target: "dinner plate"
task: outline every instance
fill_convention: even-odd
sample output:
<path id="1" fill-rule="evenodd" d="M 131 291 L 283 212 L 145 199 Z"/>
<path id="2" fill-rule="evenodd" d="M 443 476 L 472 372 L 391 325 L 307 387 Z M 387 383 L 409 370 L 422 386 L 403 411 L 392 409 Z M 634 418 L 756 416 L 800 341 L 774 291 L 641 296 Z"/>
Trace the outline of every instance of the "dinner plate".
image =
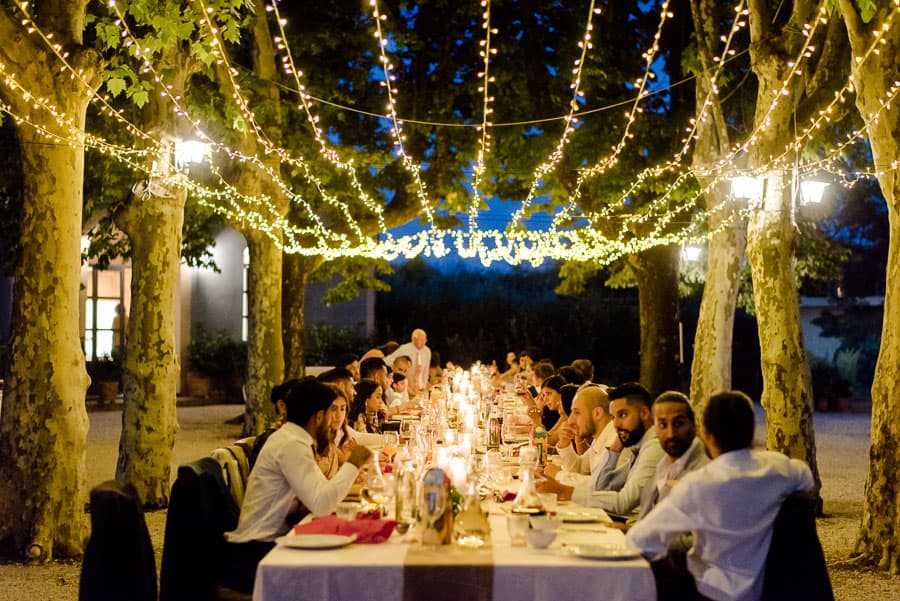
<path id="1" fill-rule="evenodd" d="M 561 518 L 564 523 L 591 523 L 603 521 L 603 517 L 596 513 L 580 511 L 557 511 L 557 517 Z"/>
<path id="2" fill-rule="evenodd" d="M 611 544 L 586 544 L 571 547 L 572 553 L 580 557 L 588 559 L 609 560 L 619 560 L 634 559 L 640 557 L 640 552 L 634 548 L 621 545 Z"/>
<path id="3" fill-rule="evenodd" d="M 332 549 L 342 547 L 353 543 L 357 538 L 356 534 L 349 536 L 334 534 L 290 534 L 277 538 L 275 542 L 280 545 L 302 549 Z"/>

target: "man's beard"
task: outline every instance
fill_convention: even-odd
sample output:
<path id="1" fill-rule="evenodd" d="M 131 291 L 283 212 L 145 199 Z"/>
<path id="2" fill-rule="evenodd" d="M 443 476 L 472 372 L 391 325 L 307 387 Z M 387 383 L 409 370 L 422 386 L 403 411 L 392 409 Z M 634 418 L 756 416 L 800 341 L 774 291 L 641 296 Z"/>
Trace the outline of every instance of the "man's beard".
<path id="1" fill-rule="evenodd" d="M 617 433 L 624 447 L 629 447 L 638 443 L 642 438 L 646 432 L 646 428 L 642 422 L 639 422 L 638 426 L 634 430 L 617 429 Z M 628 435 L 626 439 L 622 440 L 622 433 L 628 432 Z"/>
<path id="2" fill-rule="evenodd" d="M 682 456 L 691 446 L 692 440 L 685 443 L 684 441 L 673 438 L 665 441 L 663 445 L 663 449 L 669 456 L 677 458 Z"/>

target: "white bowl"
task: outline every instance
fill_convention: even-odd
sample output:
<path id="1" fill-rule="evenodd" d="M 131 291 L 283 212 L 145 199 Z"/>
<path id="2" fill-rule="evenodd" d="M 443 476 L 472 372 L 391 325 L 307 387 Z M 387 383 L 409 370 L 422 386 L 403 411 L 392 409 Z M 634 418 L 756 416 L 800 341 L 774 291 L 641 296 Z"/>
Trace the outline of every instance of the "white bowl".
<path id="1" fill-rule="evenodd" d="M 525 532 L 526 539 L 530 546 L 537 549 L 546 549 L 555 540 L 557 533 L 555 529 L 549 530 L 544 530 L 530 529 Z"/>
<path id="2" fill-rule="evenodd" d="M 530 527 L 535 530 L 543 530 L 556 531 L 562 522 L 560 518 L 553 516 L 544 515 L 542 516 L 531 516 L 529 519 Z"/>

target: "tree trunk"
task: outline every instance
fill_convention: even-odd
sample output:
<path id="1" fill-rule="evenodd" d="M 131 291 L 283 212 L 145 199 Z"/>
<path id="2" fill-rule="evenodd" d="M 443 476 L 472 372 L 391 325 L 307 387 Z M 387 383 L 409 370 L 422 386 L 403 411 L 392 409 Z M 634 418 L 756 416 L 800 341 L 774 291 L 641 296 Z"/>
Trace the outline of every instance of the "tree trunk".
<path id="1" fill-rule="evenodd" d="M 118 221 L 129 237 L 132 247 L 132 297 L 124 364 L 124 405 L 116 478 L 133 484 L 143 505 L 147 507 L 166 507 L 169 499 L 171 455 L 178 426 L 176 412 L 176 383 L 180 372 L 176 349 L 174 316 L 176 312 L 177 292 L 181 261 L 182 232 L 186 192 L 182 187 L 165 196 L 133 197 L 131 204 Z"/>
<path id="2" fill-rule="evenodd" d="M 768 174 L 762 206 L 751 215 L 748 230 L 747 254 L 751 267 L 761 353 L 763 384 L 761 403 L 766 412 L 767 427 L 766 448 L 808 462 L 814 474 L 817 488 L 821 486 L 816 461 L 812 419 L 813 402 L 810 371 L 804 346 L 799 317 L 799 295 L 793 264 L 793 248 L 796 232 L 792 209 L 793 199 L 789 176 L 777 169 Z"/>
<path id="3" fill-rule="evenodd" d="M 87 498 L 85 456 L 88 421 L 84 400 L 88 382 L 79 330 L 80 245 L 83 197 L 84 147 L 66 141 L 84 129 L 86 108 L 89 98 L 80 82 L 74 82 L 53 57 L 37 46 L 5 9 L 0 9 L 0 33 L 6 40 L 0 56 L 17 75 L 17 81 L 36 97 L 44 98 L 70 119 L 71 129 L 60 125 L 45 110 L 22 99 L 20 91 L 4 86 L 0 94 L 15 114 L 43 127 L 51 136 L 38 134 L 29 124 L 20 121 L 16 129 L 21 148 L 24 203 L 21 228 L 21 258 L 15 273 L 15 291 L 10 342 L 11 361 L 0 426 L 0 540 L 24 552 L 26 560 L 43 561 L 56 557 L 79 556 L 83 551 L 89 527 L 83 507 Z M 72 47 L 71 61 L 92 82 L 102 68 L 99 55 Z M 62 32 L 59 41 L 81 43 Z"/>
<path id="4" fill-rule="evenodd" d="M 655 396 L 666 390 L 678 389 L 678 341 L 679 301 L 678 290 L 680 267 L 680 246 L 659 246 L 629 257 L 628 261 L 634 272 L 638 283 L 641 340 L 640 345 L 640 380 L 650 391 Z"/>
<path id="5" fill-rule="evenodd" d="M 740 281 L 741 265 L 746 245 L 746 220 L 740 216 L 735 202 L 728 200 L 727 184 L 720 184 L 706 194 L 705 200 L 708 209 L 720 205 L 727 208 L 714 211 L 709 218 L 709 229 L 714 232 L 708 243 L 706 273 L 694 343 L 691 373 L 690 398 L 696 414 L 702 416 L 708 399 L 715 393 L 731 389 L 733 329 L 736 302 Z M 730 224 L 722 226 L 724 219 L 734 219 Z"/>
<path id="6" fill-rule="evenodd" d="M 310 259 L 299 254 L 284 254 L 284 261 L 282 309 L 283 319 L 283 341 L 285 372 L 285 379 L 300 378 L 305 374 L 305 347 L 304 343 L 305 327 L 304 305 L 305 301 L 305 289 L 308 278 L 311 271 L 308 266 Z"/>
<path id="7" fill-rule="evenodd" d="M 853 2 L 841 0 L 841 8 L 850 36 L 853 53 L 851 77 L 856 89 L 856 103 L 860 112 L 869 123 L 868 133 L 875 165 L 880 174 L 879 182 L 887 204 L 890 230 L 881 343 L 872 389 L 872 416 L 870 464 L 861 523 L 855 546 L 855 552 L 880 568 L 895 574 L 900 573 L 900 486 L 897 479 L 900 472 L 900 422 L 896 417 L 900 409 L 900 180 L 895 169 L 885 168 L 889 165 L 896 166 L 900 150 L 900 108 L 897 103 L 897 82 L 900 78 L 900 66 L 896 61 L 900 48 L 900 32 L 895 14 L 893 26 L 886 34 L 882 29 L 891 7 L 880 8 L 868 23 L 862 23 Z M 880 53 L 858 62 L 874 39 L 873 33 L 881 30 L 887 44 L 880 46 Z M 894 102 L 883 103 L 892 97 Z"/>
<path id="8" fill-rule="evenodd" d="M 690 398 L 696 414 L 701 416 L 711 395 L 731 388 L 734 313 L 740 281 L 741 263 L 746 245 L 746 220 L 741 216 L 739 203 L 731 197 L 728 180 L 713 185 L 712 177 L 702 176 L 698 177 L 701 188 L 705 189 L 704 202 L 709 213 L 708 226 L 711 236 L 708 243 L 705 279 L 693 349 L 691 373 Z M 697 127 L 693 166 L 698 173 L 714 171 L 731 149 L 729 130 L 719 98 L 713 86 L 719 84 L 706 78 L 719 67 L 715 59 L 721 46 L 722 8 L 716 0 L 691 0 L 691 9 L 695 27 L 698 59 L 702 73 L 696 80 L 696 101 Z M 702 427 L 702 420 L 698 420 L 698 426 Z"/>
<path id="9" fill-rule="evenodd" d="M 244 234 L 248 244 L 250 257 L 248 279 L 249 312 L 248 317 L 248 359 L 246 391 L 247 409 L 245 415 L 244 436 L 261 434 L 275 416 L 270 397 L 271 389 L 282 381 L 285 369 L 282 334 L 282 283 L 283 257 L 281 249 L 264 233 L 247 230 Z"/>

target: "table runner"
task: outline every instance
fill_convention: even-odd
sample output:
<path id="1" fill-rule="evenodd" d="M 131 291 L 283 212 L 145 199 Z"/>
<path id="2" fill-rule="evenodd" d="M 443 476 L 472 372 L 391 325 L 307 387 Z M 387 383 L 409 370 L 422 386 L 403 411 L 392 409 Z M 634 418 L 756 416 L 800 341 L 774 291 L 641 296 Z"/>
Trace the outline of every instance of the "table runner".
<path id="1" fill-rule="evenodd" d="M 404 558 L 403 573 L 403 601 L 493 601 L 493 554 L 491 548 L 467 549 L 452 545 L 445 545 L 434 549 L 424 548 L 417 545 L 410 545 Z"/>

